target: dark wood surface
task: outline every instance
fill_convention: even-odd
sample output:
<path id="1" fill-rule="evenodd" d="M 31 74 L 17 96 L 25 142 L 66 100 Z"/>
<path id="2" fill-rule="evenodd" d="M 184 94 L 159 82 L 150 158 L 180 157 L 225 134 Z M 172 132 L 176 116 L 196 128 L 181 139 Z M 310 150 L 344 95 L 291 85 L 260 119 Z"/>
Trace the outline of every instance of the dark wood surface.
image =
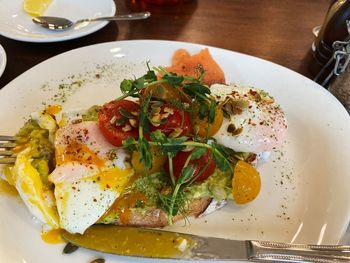
<path id="1" fill-rule="evenodd" d="M 84 46 L 104 42 L 131 39 L 158 39 L 184 41 L 210 45 L 240 52 L 266 59 L 296 71 L 308 77 L 312 76 L 309 69 L 312 59 L 310 48 L 313 41 L 312 28 L 322 23 L 329 5 L 330 0 L 189 0 L 184 3 L 169 7 L 147 5 L 137 0 L 116 0 L 118 13 L 124 13 L 132 11 L 148 10 L 152 12 L 152 17 L 146 21 L 112 22 L 101 30 L 90 35 L 77 39 L 63 42 L 51 43 L 29 43 L 16 41 L 0 36 L 0 42 L 7 54 L 7 65 L 4 73 L 0 79 L 0 88 L 28 69 L 41 62 L 60 53 Z"/>

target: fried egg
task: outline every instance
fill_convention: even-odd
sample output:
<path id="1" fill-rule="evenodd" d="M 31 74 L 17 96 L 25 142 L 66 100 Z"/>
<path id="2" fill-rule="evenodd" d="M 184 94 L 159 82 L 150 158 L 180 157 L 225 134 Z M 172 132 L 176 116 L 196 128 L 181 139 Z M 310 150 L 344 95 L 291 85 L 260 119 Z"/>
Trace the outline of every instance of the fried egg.
<path id="1" fill-rule="evenodd" d="M 93 121 L 86 121 L 74 124 L 68 124 L 60 128 L 56 133 L 55 143 L 56 155 L 56 169 L 49 175 L 49 180 L 54 183 L 55 187 L 54 191 L 60 222 L 60 227 L 72 233 L 83 233 L 88 227 L 97 222 L 100 217 L 109 209 L 125 187 L 133 173 L 133 170 L 130 165 L 128 155 L 123 149 L 119 149 L 110 144 L 100 132 L 97 123 Z"/>
<path id="2" fill-rule="evenodd" d="M 210 89 L 212 96 L 223 104 L 223 109 L 225 117 L 222 125 L 218 131 L 213 137 L 221 144 L 238 152 L 249 152 L 259 154 L 277 149 L 284 143 L 286 137 L 287 123 L 284 113 L 280 107 L 268 93 L 258 89 L 217 84 L 213 84 Z"/>

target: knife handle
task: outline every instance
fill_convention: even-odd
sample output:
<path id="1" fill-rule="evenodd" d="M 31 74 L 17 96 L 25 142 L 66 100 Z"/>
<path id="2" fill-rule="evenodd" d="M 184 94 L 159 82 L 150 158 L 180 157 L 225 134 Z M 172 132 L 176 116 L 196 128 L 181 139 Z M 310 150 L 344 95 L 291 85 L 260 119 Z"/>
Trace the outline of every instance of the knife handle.
<path id="1" fill-rule="evenodd" d="M 249 260 L 253 261 L 262 262 L 310 262 L 323 263 L 346 262 L 350 262 L 350 246 L 340 245 L 316 245 L 294 244 L 281 243 L 277 242 L 261 241 L 248 241 L 250 249 L 249 254 Z"/>

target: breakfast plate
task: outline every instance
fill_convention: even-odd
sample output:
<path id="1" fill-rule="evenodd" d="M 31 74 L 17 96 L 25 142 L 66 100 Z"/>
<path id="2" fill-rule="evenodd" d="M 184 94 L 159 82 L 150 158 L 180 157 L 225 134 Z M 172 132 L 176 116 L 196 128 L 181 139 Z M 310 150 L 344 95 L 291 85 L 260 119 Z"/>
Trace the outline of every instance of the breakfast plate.
<path id="1" fill-rule="evenodd" d="M 223 69 L 226 77 L 226 82 L 263 89 L 273 96 L 285 112 L 288 123 L 288 137 L 282 149 L 273 153 L 269 161 L 258 167 L 262 180 L 261 192 L 257 199 L 248 205 L 240 206 L 231 203 L 219 211 L 199 219 L 190 219 L 190 223 L 181 221 L 165 229 L 193 234 L 234 239 L 248 239 L 271 240 L 283 242 L 325 244 L 338 244 L 346 230 L 350 216 L 350 195 L 348 189 L 350 178 L 350 164 L 347 159 L 350 154 L 350 118 L 343 106 L 325 89 L 312 81 L 288 69 L 261 59 L 231 51 L 212 47 L 208 47 L 213 57 Z M 147 61 L 153 66 L 170 65 L 173 52 L 180 48 L 185 48 L 191 53 L 196 53 L 207 46 L 181 42 L 149 40 L 139 40 L 104 43 L 73 50 L 54 57 L 32 68 L 11 82 L 0 91 L 0 121 L 1 125 L 0 134 L 14 134 L 21 126 L 30 113 L 42 109 L 49 104 L 62 104 L 64 110 L 85 108 L 111 100 L 120 95 L 119 84 L 123 79 L 137 77 L 143 75 L 147 69 Z M 0 262 L 88 262 L 96 258 L 103 257 L 108 262 L 155 262 L 155 260 L 113 256 L 81 249 L 71 255 L 62 255 L 63 244 L 53 245 L 44 243 L 40 237 L 40 227 L 32 218 L 20 200 L 3 193 L 0 197 Z"/>
<path id="2" fill-rule="evenodd" d="M 104 27 L 108 22 L 104 21 L 92 23 L 86 26 L 62 31 L 50 31 L 35 24 L 31 21 L 32 17 L 23 10 L 23 0 L 0 0 L 1 9 L 0 10 L 0 34 L 11 39 L 28 42 L 52 42 L 63 41 L 81 37 L 92 33 Z M 73 1 L 65 0 L 54 0 L 43 15 L 64 17 L 74 21 L 84 18 L 90 18 L 102 16 L 114 16 L 116 9 L 115 2 L 112 0 L 101 0 L 97 1 L 91 0 L 77 0 Z"/>
<path id="3" fill-rule="evenodd" d="M 0 44 L 0 78 L 3 73 L 5 69 L 7 61 L 7 58 L 6 53 L 3 47 Z"/>

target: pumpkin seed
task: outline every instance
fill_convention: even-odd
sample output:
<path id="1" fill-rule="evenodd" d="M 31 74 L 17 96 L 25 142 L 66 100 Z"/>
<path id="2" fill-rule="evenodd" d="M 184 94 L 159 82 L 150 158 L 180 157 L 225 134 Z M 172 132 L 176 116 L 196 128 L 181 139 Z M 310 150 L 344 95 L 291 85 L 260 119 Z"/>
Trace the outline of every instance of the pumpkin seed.
<path id="1" fill-rule="evenodd" d="M 89 263 L 105 263 L 105 259 L 102 258 L 98 258 L 94 260 Z"/>
<path id="2" fill-rule="evenodd" d="M 117 120 L 116 120 L 115 124 L 118 128 L 118 126 L 122 126 L 125 125 L 128 119 L 122 116 L 122 117 Z"/>
<path id="3" fill-rule="evenodd" d="M 232 124 L 229 124 L 227 128 L 227 132 L 231 133 L 233 135 L 239 135 L 243 130 L 243 128 L 242 127 L 236 128 L 236 126 L 235 125 L 231 123 Z"/>
<path id="4" fill-rule="evenodd" d="M 65 245 L 65 246 L 63 250 L 63 254 L 70 254 L 76 251 L 79 247 L 69 242 Z"/>
<path id="5" fill-rule="evenodd" d="M 118 110 L 120 114 L 126 118 L 131 119 L 129 118 L 134 118 L 134 115 L 132 114 L 127 110 L 123 108 L 119 108 L 119 110 Z"/>

